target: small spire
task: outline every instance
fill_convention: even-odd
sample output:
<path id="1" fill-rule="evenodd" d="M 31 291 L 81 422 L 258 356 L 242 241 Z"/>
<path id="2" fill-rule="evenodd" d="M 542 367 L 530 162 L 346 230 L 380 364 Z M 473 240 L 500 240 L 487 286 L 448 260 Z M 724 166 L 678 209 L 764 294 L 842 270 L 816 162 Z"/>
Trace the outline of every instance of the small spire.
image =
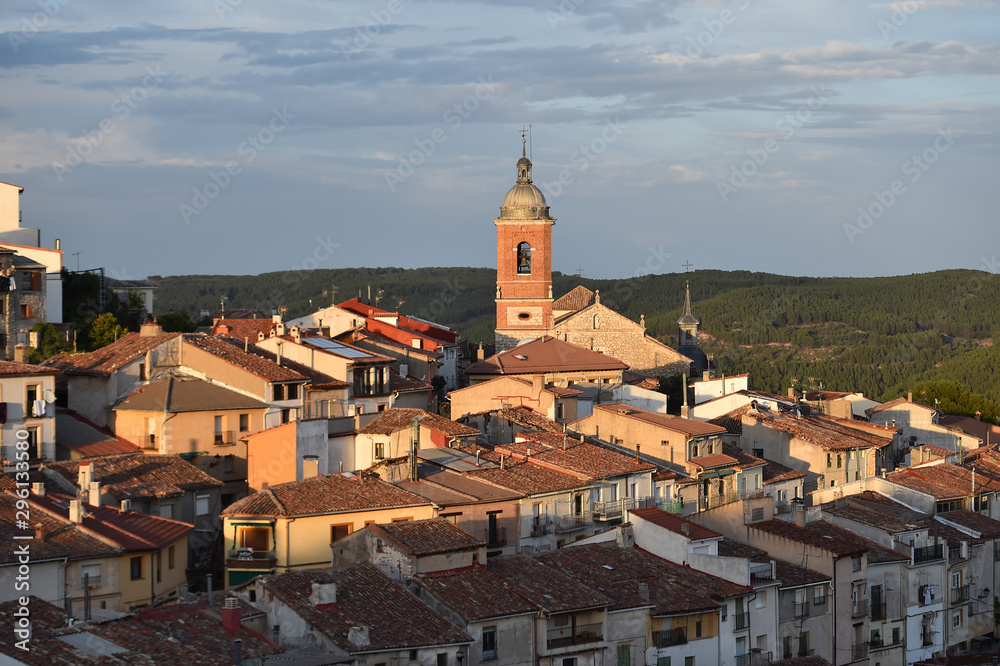
<path id="1" fill-rule="evenodd" d="M 691 306 L 690 295 L 689 281 L 686 280 L 686 288 L 684 304 L 682 315 L 678 321 L 678 324 L 683 325 L 688 324 L 688 325 L 692 324 L 696 325 L 700 323 L 698 319 L 694 317 Z"/>

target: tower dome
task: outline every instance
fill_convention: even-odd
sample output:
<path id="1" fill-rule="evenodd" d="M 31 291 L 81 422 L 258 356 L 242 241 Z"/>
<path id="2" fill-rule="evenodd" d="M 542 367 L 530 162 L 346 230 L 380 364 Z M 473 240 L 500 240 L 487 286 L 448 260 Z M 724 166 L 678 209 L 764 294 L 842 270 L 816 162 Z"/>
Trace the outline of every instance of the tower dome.
<path id="1" fill-rule="evenodd" d="M 516 164 L 517 174 L 516 184 L 507 193 L 501 208 L 501 218 L 519 218 L 540 219 L 549 217 L 549 208 L 540 189 L 532 183 L 532 163 L 526 156 L 524 139 L 522 139 L 522 156 Z"/>

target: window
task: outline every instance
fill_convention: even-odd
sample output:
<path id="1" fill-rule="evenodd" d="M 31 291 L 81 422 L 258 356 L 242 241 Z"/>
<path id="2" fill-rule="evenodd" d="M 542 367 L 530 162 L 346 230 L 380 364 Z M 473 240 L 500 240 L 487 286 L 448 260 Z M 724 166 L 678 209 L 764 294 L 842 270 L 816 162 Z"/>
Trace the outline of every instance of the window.
<path id="1" fill-rule="evenodd" d="M 963 611 L 959 610 L 954 612 L 952 616 L 952 628 L 960 628 L 962 625 L 962 612 Z"/>
<path id="2" fill-rule="evenodd" d="M 482 634 L 482 647 L 483 651 L 482 656 L 482 661 L 497 659 L 496 626 L 483 627 Z"/>
<path id="3" fill-rule="evenodd" d="M 827 456 L 827 466 L 828 468 L 832 467 L 832 454 L 828 453 Z"/>
<path id="4" fill-rule="evenodd" d="M 196 516 L 208 515 L 210 511 L 210 495 L 196 495 Z"/>
<path id="5" fill-rule="evenodd" d="M 175 546 L 171 545 L 168 549 L 168 569 L 175 569 Z"/>
<path id="6" fill-rule="evenodd" d="M 20 318 L 23 320 L 29 320 L 34 318 L 34 314 L 32 309 L 29 304 L 23 303 L 20 306 Z"/>
<path id="7" fill-rule="evenodd" d="M 443 518 L 452 524 L 456 526 L 458 522 L 458 518 L 461 514 L 460 512 L 458 513 L 439 514 L 439 517 Z"/>
<path id="8" fill-rule="evenodd" d="M 437 666 L 447 666 L 448 662 L 448 657 L 447 653 L 437 653 Z"/>
<path id="9" fill-rule="evenodd" d="M 755 522 L 764 521 L 764 508 L 753 508 L 752 511 L 751 521 Z"/>
<path id="10" fill-rule="evenodd" d="M 855 572 L 861 571 L 861 556 L 856 555 L 852 557 L 852 570 Z"/>
<path id="11" fill-rule="evenodd" d="M 281 424 L 289 423 L 290 419 L 290 409 L 281 409 Z"/>
<path id="12" fill-rule="evenodd" d="M 239 428 L 240 432 L 248 432 L 250 428 L 249 426 L 250 414 L 239 414 Z"/>
<path id="13" fill-rule="evenodd" d="M 805 631 L 800 633 L 799 638 L 799 656 L 808 656 L 810 651 L 809 646 L 809 632 Z"/>
<path id="14" fill-rule="evenodd" d="M 695 638 L 702 638 L 702 622 L 700 619 L 695 622 Z"/>
<path id="15" fill-rule="evenodd" d="M 837 457 L 837 468 L 841 468 L 842 466 L 842 458 L 841 454 L 838 454 Z"/>
<path id="16" fill-rule="evenodd" d="M 83 565 L 81 568 L 80 583 L 81 589 L 84 589 L 85 584 L 91 589 L 96 589 L 100 587 L 101 583 L 101 564 L 91 564 L 89 565 Z"/>
<path id="17" fill-rule="evenodd" d="M 224 458 L 224 473 L 228 474 L 232 474 L 234 471 L 234 462 L 235 456 L 231 455 L 226 455 Z"/>
<path id="18" fill-rule="evenodd" d="M 957 571 L 952 573 L 951 577 L 952 583 L 952 589 L 962 588 L 962 575 L 961 571 Z"/>
<path id="19" fill-rule="evenodd" d="M 381 460 L 385 458 L 385 446 L 383 442 L 375 442 L 375 451 L 374 456 L 376 460 Z"/>
<path id="20" fill-rule="evenodd" d="M 159 507 L 159 516 L 162 518 L 173 519 L 173 505 L 168 504 L 164 504 Z"/>
<path id="21" fill-rule="evenodd" d="M 331 543 L 336 542 L 348 536 L 351 532 L 352 524 L 341 524 L 339 525 L 331 525 Z"/>
<path id="22" fill-rule="evenodd" d="M 531 274 L 531 248 L 528 242 L 520 242 L 517 247 L 517 274 Z"/>
<path id="23" fill-rule="evenodd" d="M 568 626 L 570 622 L 570 615 L 558 615 L 553 618 L 555 627 L 561 627 Z"/>
<path id="24" fill-rule="evenodd" d="M 139 363 L 138 367 L 138 371 L 139 379 L 143 380 L 147 379 L 146 372 L 146 368 L 145 363 Z"/>
<path id="25" fill-rule="evenodd" d="M 657 666 L 671 666 L 671 657 L 668 656 L 664 657 L 658 657 L 657 662 Z"/>
<path id="26" fill-rule="evenodd" d="M 900 635 L 900 627 L 896 627 L 892 629 L 892 640 L 893 644 L 899 644 L 901 636 Z"/>
<path id="27" fill-rule="evenodd" d="M 617 666 L 631 666 L 631 646 L 628 644 L 617 645 Z"/>
<path id="28" fill-rule="evenodd" d="M 285 389 L 284 385 L 280 384 L 273 384 L 273 401 L 280 401 L 285 399 L 284 396 Z"/>
<path id="29" fill-rule="evenodd" d="M 693 656 L 687 656 L 689 657 L 685 657 L 685 666 L 695 666 L 695 657 Z"/>
<path id="30" fill-rule="evenodd" d="M 298 398 L 298 388 L 299 388 L 297 384 L 290 384 L 286 386 L 286 399 L 290 400 L 294 400 Z"/>
<path id="31" fill-rule="evenodd" d="M 759 458 L 764 458 L 764 450 L 761 448 L 755 448 L 754 447 L 752 456 Z"/>
<path id="32" fill-rule="evenodd" d="M 131 558 L 130 563 L 130 576 L 132 580 L 138 580 L 143 578 L 143 557 L 140 556 Z"/>
<path id="33" fill-rule="evenodd" d="M 577 666 L 577 659 L 574 657 L 570 658 L 566 658 L 562 659 L 562 666 Z"/>

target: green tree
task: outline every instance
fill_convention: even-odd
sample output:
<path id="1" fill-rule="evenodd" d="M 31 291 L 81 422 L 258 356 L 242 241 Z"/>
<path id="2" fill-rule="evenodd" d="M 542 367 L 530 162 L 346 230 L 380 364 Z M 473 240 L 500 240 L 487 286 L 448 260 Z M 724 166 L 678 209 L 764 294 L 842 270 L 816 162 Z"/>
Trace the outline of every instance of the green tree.
<path id="1" fill-rule="evenodd" d="M 188 312 L 174 312 L 158 316 L 157 321 L 163 328 L 164 332 L 183 332 L 187 333 L 194 332 L 199 324 Z"/>
<path id="2" fill-rule="evenodd" d="M 93 350 L 110 344 L 128 333 L 127 329 L 120 325 L 114 314 L 110 313 L 106 313 L 97 317 L 94 321 L 90 331 L 90 339 Z"/>
<path id="3" fill-rule="evenodd" d="M 39 363 L 57 354 L 69 349 L 70 345 L 66 339 L 53 325 L 46 323 L 38 323 L 31 330 L 38 333 L 38 348 L 32 347 L 30 351 L 30 359 L 31 363 Z"/>

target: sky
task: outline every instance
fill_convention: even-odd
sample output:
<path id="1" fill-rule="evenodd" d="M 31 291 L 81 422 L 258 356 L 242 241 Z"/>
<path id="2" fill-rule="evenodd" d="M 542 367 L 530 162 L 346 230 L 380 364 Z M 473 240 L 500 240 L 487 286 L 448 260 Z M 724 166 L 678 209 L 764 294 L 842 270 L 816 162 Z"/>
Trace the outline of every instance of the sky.
<path id="1" fill-rule="evenodd" d="M 246 0 L 178 0 L 166 4 L 77 0 L 9 0 L 0 23 L 0 180 L 26 188 L 20 200 L 24 226 L 41 228 L 43 246 L 60 238 L 68 269 L 104 267 L 116 278 L 196 274 L 256 274 L 276 270 L 393 266 L 496 266 L 495 218 L 514 177 L 526 125 L 535 183 L 545 194 L 553 216 L 553 269 L 599 279 L 712 268 L 814 276 L 902 275 L 954 267 L 1000 271 L 995 172 L 1000 122 L 1000 7 L 993 0 L 911 0 L 886 4 L 847 0 L 600 1 L 594 0 L 292 0 L 275 3 Z"/>

